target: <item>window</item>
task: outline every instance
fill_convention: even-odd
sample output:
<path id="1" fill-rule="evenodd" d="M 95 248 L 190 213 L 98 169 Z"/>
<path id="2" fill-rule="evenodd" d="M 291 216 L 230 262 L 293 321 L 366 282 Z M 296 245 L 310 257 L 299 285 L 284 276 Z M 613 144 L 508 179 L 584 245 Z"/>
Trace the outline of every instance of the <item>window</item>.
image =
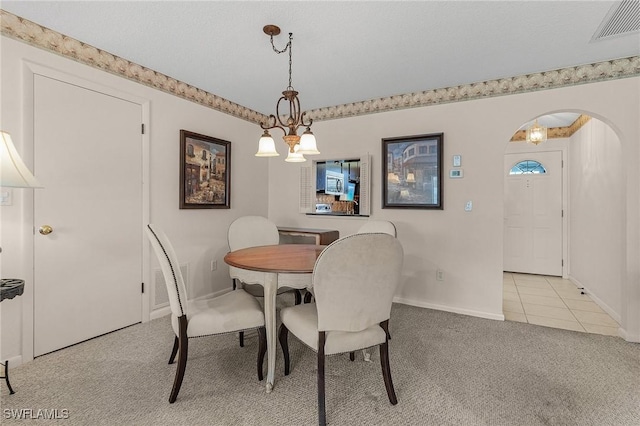
<path id="1" fill-rule="evenodd" d="M 545 174 L 546 170 L 542 164 L 536 161 L 532 160 L 525 160 L 520 162 L 513 166 L 509 172 L 509 175 L 532 174 Z"/>

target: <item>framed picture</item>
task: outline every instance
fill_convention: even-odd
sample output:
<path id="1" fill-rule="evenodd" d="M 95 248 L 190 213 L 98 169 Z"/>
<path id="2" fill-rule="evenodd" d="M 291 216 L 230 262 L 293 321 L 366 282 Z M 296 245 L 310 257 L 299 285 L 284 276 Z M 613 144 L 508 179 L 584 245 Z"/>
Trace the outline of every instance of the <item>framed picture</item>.
<path id="1" fill-rule="evenodd" d="M 209 209 L 213 208 L 230 209 L 230 164 L 231 146 L 230 142 L 184 130 L 180 130 L 180 198 L 179 203 L 180 209 Z"/>
<path id="2" fill-rule="evenodd" d="M 443 209 L 442 196 L 442 169 L 443 147 L 443 133 L 382 139 L 383 181 L 382 208 Z"/>

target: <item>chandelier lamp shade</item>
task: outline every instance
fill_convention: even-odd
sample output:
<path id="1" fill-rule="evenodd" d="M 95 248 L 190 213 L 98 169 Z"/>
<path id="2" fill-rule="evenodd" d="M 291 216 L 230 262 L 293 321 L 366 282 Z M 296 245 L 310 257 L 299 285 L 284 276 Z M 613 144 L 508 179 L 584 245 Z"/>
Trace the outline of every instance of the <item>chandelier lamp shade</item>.
<path id="1" fill-rule="evenodd" d="M 536 145 L 547 140 L 547 127 L 541 126 L 537 123 L 537 118 L 532 125 L 526 130 L 526 141 L 532 143 Z"/>
<path id="2" fill-rule="evenodd" d="M 275 47 L 273 37 L 280 34 L 280 28 L 274 25 L 266 25 L 262 30 L 269 36 L 274 51 L 279 54 L 289 51 L 289 84 L 276 104 L 276 113 L 270 115 L 266 123 L 262 122 L 261 127 L 264 131 L 259 141 L 258 151 L 255 155 L 259 157 L 267 157 L 280 156 L 276 150 L 275 143 L 268 130 L 278 128 L 284 132 L 283 138 L 288 147 L 288 155 L 285 161 L 290 162 L 306 162 L 304 155 L 313 155 L 320 154 L 317 148 L 316 140 L 311 130 L 313 120 L 306 117 L 306 112 L 302 112 L 297 92 L 292 86 L 292 33 L 289 33 L 289 40 L 284 49 L 280 50 Z M 306 128 L 302 135 L 298 135 L 298 130 L 301 126 Z M 288 107 L 288 113 L 280 109 Z"/>
<path id="3" fill-rule="evenodd" d="M 42 188 L 42 186 L 26 166 L 19 155 L 12 141 L 10 134 L 0 130 L 0 187 L 19 188 Z"/>

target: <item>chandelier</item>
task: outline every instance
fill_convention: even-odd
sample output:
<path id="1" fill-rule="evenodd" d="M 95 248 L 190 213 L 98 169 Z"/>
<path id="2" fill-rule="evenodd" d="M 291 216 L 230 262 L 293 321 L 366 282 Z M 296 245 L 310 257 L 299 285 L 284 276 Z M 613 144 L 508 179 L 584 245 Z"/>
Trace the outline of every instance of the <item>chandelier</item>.
<path id="1" fill-rule="evenodd" d="M 536 118 L 533 125 L 526 129 L 526 141 L 532 143 L 536 145 L 547 140 L 547 128 L 539 125 Z"/>
<path id="2" fill-rule="evenodd" d="M 271 114 L 266 122 L 261 122 L 261 127 L 264 131 L 259 141 L 259 148 L 255 156 L 262 157 L 280 156 L 275 148 L 275 143 L 268 130 L 278 128 L 284 132 L 283 138 L 288 147 L 288 155 L 285 161 L 290 162 L 303 162 L 307 160 L 303 156 L 321 154 L 317 149 L 315 137 L 311 131 L 312 119 L 305 119 L 306 112 L 301 112 L 300 103 L 297 92 L 292 86 L 292 33 L 289 33 L 289 41 L 283 50 L 278 50 L 274 45 L 273 37 L 280 34 L 280 28 L 274 25 L 266 25 L 263 29 L 264 33 L 269 35 L 273 50 L 277 53 L 289 52 L 289 84 L 276 104 L 276 115 Z M 288 105 L 288 115 L 281 114 L 281 102 L 284 106 Z M 300 127 L 307 127 L 300 137 L 297 132 Z"/>

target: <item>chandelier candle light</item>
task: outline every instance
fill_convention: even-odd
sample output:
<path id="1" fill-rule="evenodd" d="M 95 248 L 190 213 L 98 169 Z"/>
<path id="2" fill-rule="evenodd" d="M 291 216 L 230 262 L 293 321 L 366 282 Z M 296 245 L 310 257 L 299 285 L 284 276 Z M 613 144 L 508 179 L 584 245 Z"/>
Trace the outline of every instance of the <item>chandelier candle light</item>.
<path id="1" fill-rule="evenodd" d="M 539 125 L 536 118 L 533 125 L 529 127 L 526 131 L 526 141 L 532 143 L 536 145 L 547 140 L 547 128 Z"/>
<path id="2" fill-rule="evenodd" d="M 259 141 L 259 148 L 255 156 L 262 157 L 279 156 L 273 139 L 269 133 L 269 129 L 280 128 L 284 133 L 283 139 L 288 146 L 288 156 L 284 161 L 291 162 L 303 162 L 307 160 L 303 156 L 321 154 L 317 149 L 315 137 L 311 131 L 312 119 L 305 120 L 306 112 L 301 112 L 300 103 L 297 92 L 292 86 L 292 33 L 289 33 L 289 41 L 283 50 L 278 50 L 274 44 L 273 37 L 280 34 L 280 28 L 274 25 L 266 25 L 262 30 L 269 36 L 274 51 L 279 54 L 289 51 L 289 84 L 276 104 L 276 115 L 270 115 L 267 123 L 261 123 L 261 128 L 265 131 Z M 280 106 L 283 101 L 287 101 L 289 108 L 288 116 L 282 115 L 280 111 Z M 307 127 L 301 137 L 296 133 L 299 127 Z"/>

